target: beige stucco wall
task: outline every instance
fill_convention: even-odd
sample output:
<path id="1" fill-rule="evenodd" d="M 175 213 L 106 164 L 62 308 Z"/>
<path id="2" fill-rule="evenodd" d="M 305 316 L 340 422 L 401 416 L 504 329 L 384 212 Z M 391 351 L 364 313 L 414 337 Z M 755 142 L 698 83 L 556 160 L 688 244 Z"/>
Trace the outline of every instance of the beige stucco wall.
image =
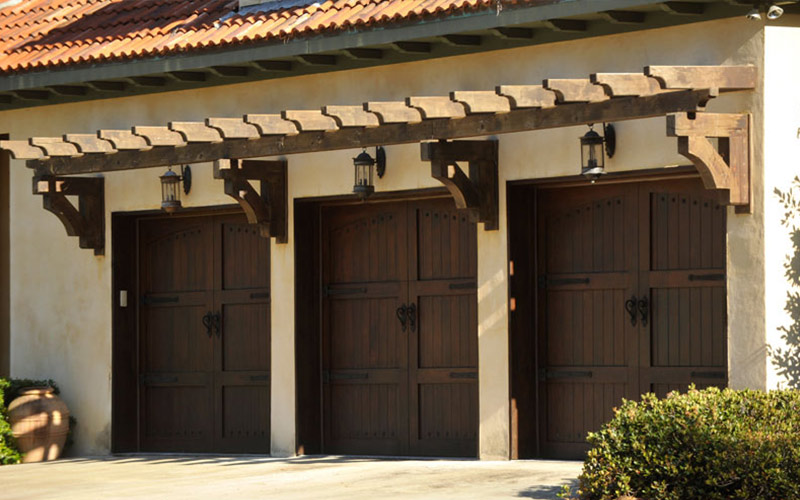
<path id="1" fill-rule="evenodd" d="M 10 261 L 9 252 L 9 158 L 8 154 L 0 153 L 0 377 L 9 376 L 9 358 L 10 322 L 9 265 Z"/>
<path id="2" fill-rule="evenodd" d="M 141 125 L 162 125 L 169 121 L 201 120 L 208 116 L 228 116 L 317 107 L 326 104 L 357 104 L 367 100 L 400 99 L 410 95 L 443 95 L 452 90 L 492 89 L 497 84 L 538 83 L 549 77 L 586 77 L 593 72 L 635 72 L 650 64 L 761 64 L 763 33 L 759 24 L 734 19 L 659 30 L 399 65 L 173 93 L 12 111 L 0 114 L 15 139 Z M 12 177 L 12 317 L 12 375 L 53 378 L 60 383 L 65 398 L 79 422 L 76 453 L 104 453 L 109 450 L 111 351 L 111 260 L 79 249 L 75 238 L 67 238 L 57 218 L 41 209 L 41 200 L 30 194 L 30 174 L 21 162 L 14 162 Z M 580 160 L 577 138 L 585 132 L 584 126 L 542 132 L 507 135 L 500 138 L 500 230 L 491 232 L 479 231 L 479 318 L 480 456 L 485 459 L 506 459 L 509 455 L 507 272 L 506 181 L 577 174 Z M 761 387 L 765 384 L 763 285 L 762 197 L 760 148 L 756 147 L 754 181 L 757 187 L 754 216 L 729 215 L 729 307 L 731 384 Z M 285 245 L 272 244 L 272 337 L 272 454 L 289 455 L 294 451 L 294 240 Z M 607 165 L 612 172 L 689 163 L 677 154 L 676 140 L 665 137 L 665 119 L 617 123 L 618 153 Z M 289 193 L 292 198 L 349 193 L 352 182 L 352 159 L 357 150 L 293 156 L 289 157 Z M 111 212 L 159 208 L 158 176 L 163 169 L 106 174 L 107 228 Z M 418 145 L 387 147 L 388 167 L 386 176 L 375 183 L 379 192 L 438 186 L 420 160 Z M 209 165 L 194 165 L 194 186 L 184 202 L 188 207 L 228 203 L 220 181 L 213 181 Z M 711 111 L 761 111 L 761 90 L 722 97 L 710 106 Z M 757 125 L 754 143 L 762 138 Z"/>
<path id="3" fill-rule="evenodd" d="M 781 338 L 783 332 L 778 328 L 789 327 L 800 320 L 796 312 L 794 317 L 785 309 L 787 302 L 787 291 L 797 292 L 786 275 L 784 265 L 790 260 L 794 253 L 790 232 L 781 222 L 785 216 L 785 209 L 773 191 L 777 188 L 784 192 L 791 190 L 793 179 L 800 174 L 800 94 L 797 89 L 800 76 L 797 49 L 800 45 L 800 16 L 785 16 L 780 26 L 771 26 L 766 29 L 765 40 L 765 83 L 764 189 L 765 211 L 764 238 L 765 261 L 769 263 L 765 270 L 766 288 L 765 292 L 767 345 L 773 348 L 786 348 Z M 768 388 L 788 387 L 787 379 L 778 375 L 779 368 L 772 357 L 768 365 Z M 796 345 L 788 347 L 796 352 L 800 347 Z M 800 222 L 795 218 L 793 224 Z"/>

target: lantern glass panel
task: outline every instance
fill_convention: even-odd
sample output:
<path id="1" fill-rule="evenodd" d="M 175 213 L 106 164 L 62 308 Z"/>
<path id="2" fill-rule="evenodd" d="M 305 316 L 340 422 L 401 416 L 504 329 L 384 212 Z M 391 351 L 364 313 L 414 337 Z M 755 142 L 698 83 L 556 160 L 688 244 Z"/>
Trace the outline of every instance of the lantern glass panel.
<path id="1" fill-rule="evenodd" d="M 591 169 L 604 166 L 603 138 L 593 131 L 591 131 L 581 138 L 581 144 L 582 166 L 583 169 Z"/>
<path id="2" fill-rule="evenodd" d="M 604 138 L 592 130 L 580 138 L 581 148 L 581 174 L 594 183 L 599 177 L 605 173 L 604 168 Z"/>
<path id="3" fill-rule="evenodd" d="M 372 185 L 372 169 L 371 165 L 365 164 L 356 165 L 356 185 L 365 186 Z"/>
<path id="4" fill-rule="evenodd" d="M 180 188 L 181 177 L 171 170 L 170 170 L 160 177 L 162 190 L 162 209 L 168 212 L 173 212 L 181 207 Z"/>
<path id="5" fill-rule="evenodd" d="M 365 199 L 374 192 L 373 177 L 373 169 L 375 161 L 365 150 L 354 159 L 354 185 L 353 192 L 358 195 L 361 199 Z"/>

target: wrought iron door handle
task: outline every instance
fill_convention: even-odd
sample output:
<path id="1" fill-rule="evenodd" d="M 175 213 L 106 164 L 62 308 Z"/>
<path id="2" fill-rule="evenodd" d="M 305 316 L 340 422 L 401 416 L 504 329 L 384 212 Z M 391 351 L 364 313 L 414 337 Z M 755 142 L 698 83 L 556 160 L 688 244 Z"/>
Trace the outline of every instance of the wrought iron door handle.
<path id="1" fill-rule="evenodd" d="M 202 318 L 202 323 L 203 325 L 206 329 L 206 333 L 210 339 L 211 335 L 212 337 L 212 315 L 211 311 L 208 311 Z"/>
<path id="2" fill-rule="evenodd" d="M 642 326 L 647 326 L 649 310 L 649 302 L 647 297 L 642 297 L 638 302 L 638 307 L 641 317 L 641 322 Z"/>
<path id="3" fill-rule="evenodd" d="M 630 316 L 632 326 L 636 326 L 637 314 L 637 300 L 636 296 L 630 296 L 632 297 L 625 302 L 624 306 L 626 310 Z"/>
<path id="4" fill-rule="evenodd" d="M 412 302 L 408 307 L 408 311 L 409 327 L 411 332 L 416 332 L 416 305 Z"/>
<path id="5" fill-rule="evenodd" d="M 407 317 L 408 309 L 405 304 L 398 307 L 396 311 L 396 315 L 401 324 L 402 332 L 406 332 L 407 328 Z"/>
<path id="6" fill-rule="evenodd" d="M 218 311 L 212 315 L 212 322 L 215 333 L 217 337 L 221 337 L 222 320 L 221 313 Z"/>

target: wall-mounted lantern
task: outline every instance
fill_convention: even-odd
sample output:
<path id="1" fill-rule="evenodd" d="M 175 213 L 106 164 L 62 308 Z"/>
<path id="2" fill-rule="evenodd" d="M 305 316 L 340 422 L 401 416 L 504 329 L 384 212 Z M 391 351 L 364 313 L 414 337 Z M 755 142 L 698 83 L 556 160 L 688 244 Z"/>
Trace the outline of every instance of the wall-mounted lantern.
<path id="1" fill-rule="evenodd" d="M 581 170 L 581 174 L 593 183 L 602 175 L 605 174 L 604 162 L 606 153 L 610 159 L 614 155 L 616 146 L 615 139 L 615 131 L 613 125 L 609 124 L 603 126 L 605 138 L 593 130 L 593 125 L 590 125 L 590 129 L 585 135 L 580 138 L 581 148 L 581 157 L 582 163 Z M 605 144 L 605 155 L 603 150 Z"/>
<path id="2" fill-rule="evenodd" d="M 162 192 L 162 202 L 161 206 L 164 211 L 171 214 L 181 208 L 181 197 L 180 193 L 181 189 L 181 181 L 183 184 L 183 190 L 184 194 L 189 194 L 191 187 L 191 170 L 189 165 L 182 165 L 180 175 L 172 171 L 171 165 L 166 173 L 160 176 Z"/>
<path id="3" fill-rule="evenodd" d="M 386 160 L 384 147 L 376 147 L 376 159 L 373 159 L 371 155 L 364 149 L 358 156 L 353 159 L 354 169 L 354 184 L 353 191 L 360 199 L 365 200 L 374 192 L 373 173 L 373 167 L 376 167 L 378 177 L 382 178 L 385 173 L 386 165 Z"/>

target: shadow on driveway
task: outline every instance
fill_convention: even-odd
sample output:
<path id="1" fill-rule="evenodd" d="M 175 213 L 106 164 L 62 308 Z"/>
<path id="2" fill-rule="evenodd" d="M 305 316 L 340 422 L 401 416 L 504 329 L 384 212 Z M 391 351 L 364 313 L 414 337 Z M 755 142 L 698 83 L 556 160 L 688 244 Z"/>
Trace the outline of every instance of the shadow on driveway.
<path id="1" fill-rule="evenodd" d="M 68 459 L 47 463 L 0 467 L 3 500 L 28 500 L 32 498 L 57 498 L 61 500 L 110 499 L 254 499 L 318 499 L 335 500 L 414 499 L 441 500 L 454 498 L 487 500 L 505 498 L 555 499 L 563 484 L 574 483 L 582 467 L 580 462 L 522 460 L 497 462 L 469 460 L 324 456 L 310 456 L 284 459 L 264 456 L 160 455 L 121 455 L 110 457 L 92 457 Z"/>

